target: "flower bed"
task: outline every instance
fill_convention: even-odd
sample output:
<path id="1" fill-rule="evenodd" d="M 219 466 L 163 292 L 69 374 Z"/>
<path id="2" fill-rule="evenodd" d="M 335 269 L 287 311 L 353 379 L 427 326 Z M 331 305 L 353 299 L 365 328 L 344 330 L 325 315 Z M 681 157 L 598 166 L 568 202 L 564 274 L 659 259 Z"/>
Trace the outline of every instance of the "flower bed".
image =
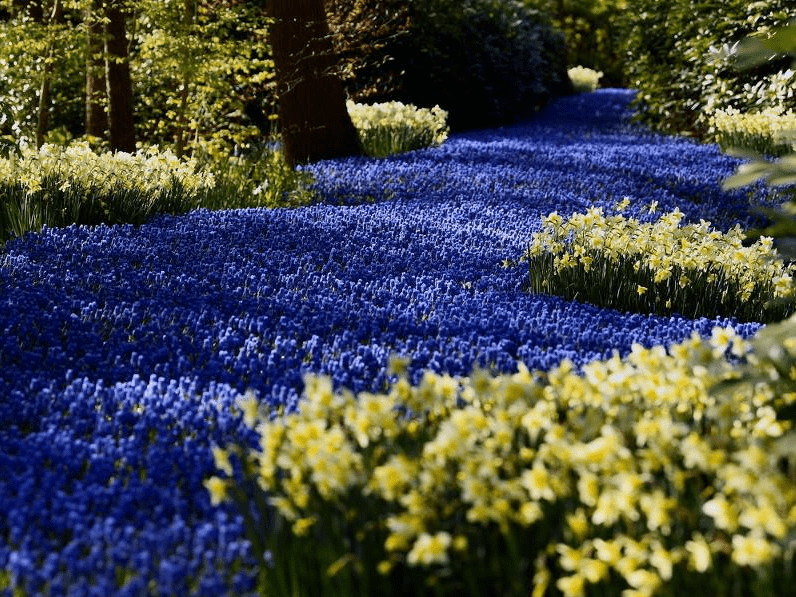
<path id="1" fill-rule="evenodd" d="M 558 101 L 535 119 L 516 126 L 453 136 L 440 147 L 377 160 L 359 158 L 326 162 L 310 167 L 327 204 L 292 210 L 195 211 L 180 217 L 162 216 L 143 226 L 52 228 L 11 241 L 0 258 L 0 587 L 20 587 L 25 594 L 245 594 L 252 589 L 255 568 L 235 509 L 212 506 L 202 481 L 215 471 L 210 446 L 249 441 L 253 438 L 233 404 L 238 395 L 250 387 L 268 405 L 295 408 L 305 373 L 322 374 L 355 391 L 382 391 L 388 387 L 387 363 L 394 352 L 408 358 L 410 380 L 417 382 L 426 370 L 465 376 L 476 366 L 501 373 L 516 373 L 518 359 L 531 369 L 548 370 L 567 358 L 577 366 L 618 352 L 626 355 L 634 343 L 665 346 L 728 324 L 746 338 L 761 326 L 732 320 L 631 314 L 523 292 L 527 268 L 503 265 L 519 258 L 543 215 L 556 211 L 563 216 L 631 197 L 627 215 L 650 222 L 642 207 L 656 201 L 662 213 L 680 209 L 686 221 L 709 220 L 719 229 L 750 225 L 747 191 L 722 192 L 721 182 L 739 163 L 711 146 L 651 134 L 628 124 L 629 91 L 603 90 Z"/>

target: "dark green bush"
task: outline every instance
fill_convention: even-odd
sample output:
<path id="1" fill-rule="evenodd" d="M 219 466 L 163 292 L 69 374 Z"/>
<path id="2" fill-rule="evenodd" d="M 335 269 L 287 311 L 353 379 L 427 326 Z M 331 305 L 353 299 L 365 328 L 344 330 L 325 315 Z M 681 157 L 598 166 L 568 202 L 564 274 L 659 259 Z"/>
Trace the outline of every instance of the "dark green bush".
<path id="1" fill-rule="evenodd" d="M 555 29 L 560 30 L 565 36 L 568 67 L 583 66 L 603 73 L 601 86 L 624 86 L 625 82 L 622 31 L 620 25 L 620 17 L 627 8 L 627 0 L 521 0 L 526 7 L 539 11 L 549 16 Z"/>
<path id="2" fill-rule="evenodd" d="M 769 61 L 753 69 L 741 71 L 733 67 L 731 58 L 723 57 L 721 52 L 753 32 L 784 25 L 792 15 L 792 0 L 764 0 L 750 3 L 746 0 L 636 0 L 632 9 L 625 12 L 624 22 L 627 78 L 630 86 L 638 90 L 636 105 L 640 120 L 658 130 L 673 133 L 688 133 L 707 138 L 709 115 L 716 109 L 732 107 L 749 113 L 771 105 L 796 106 L 794 91 L 795 74 L 787 70 L 791 64 L 789 59 Z"/>
<path id="3" fill-rule="evenodd" d="M 353 3 L 370 15 L 388 8 L 398 15 L 391 26 L 386 20 L 377 40 L 364 35 L 359 45 L 365 53 L 372 52 L 369 59 L 360 58 L 360 63 L 369 65 L 348 81 L 349 94 L 357 101 L 385 101 L 396 100 L 422 107 L 440 106 L 448 112 L 450 128 L 456 130 L 503 124 L 536 110 L 554 96 L 572 91 L 566 72 L 566 53 L 562 34 L 554 32 L 547 18 L 513 0 L 368 0 Z M 338 14 L 337 4 L 352 4 L 352 0 L 330 0 L 327 9 L 331 14 Z M 345 37 L 345 28 L 353 26 L 347 18 L 338 24 L 335 35 Z M 379 81 L 386 84 L 378 88 Z"/>

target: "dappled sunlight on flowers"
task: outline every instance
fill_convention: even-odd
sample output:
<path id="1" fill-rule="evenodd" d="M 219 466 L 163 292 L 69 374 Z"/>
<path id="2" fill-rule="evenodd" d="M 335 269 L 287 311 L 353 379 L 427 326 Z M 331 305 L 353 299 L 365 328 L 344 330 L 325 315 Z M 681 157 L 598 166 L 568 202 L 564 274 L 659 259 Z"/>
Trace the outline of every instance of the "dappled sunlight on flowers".
<path id="1" fill-rule="evenodd" d="M 542 218 L 542 229 L 534 234 L 523 258 L 529 264 L 529 291 L 554 294 L 623 310 L 659 313 L 680 313 L 690 316 L 732 315 L 750 320 L 782 319 L 789 312 L 779 301 L 793 296 L 793 265 L 787 265 L 778 257 L 771 238 L 764 237 L 749 246 L 743 244 L 744 234 L 738 225 L 725 233 L 714 230 L 709 222 L 681 225 L 684 215 L 679 209 L 663 214 L 655 223 L 643 222 L 620 214 L 606 215 L 602 207 L 591 207 L 584 213 L 574 213 L 565 221 L 556 212 Z M 630 202 L 623 202 L 624 210 Z"/>
<path id="2" fill-rule="evenodd" d="M 790 109 L 781 106 L 767 108 L 758 112 L 744 113 L 734 108 L 718 109 L 708 116 L 709 131 L 723 148 L 748 148 L 767 155 L 780 155 L 796 149 L 796 114 Z"/>
<path id="3" fill-rule="evenodd" d="M 193 160 L 181 159 L 169 151 L 153 147 L 134 154 L 118 152 L 95 153 L 86 142 L 65 146 L 46 144 L 39 148 L 23 148 L 19 156 L 14 154 L 0 162 L 0 183 L 7 185 L 22 184 L 29 194 L 34 194 L 43 188 L 43 181 L 54 176 L 66 187 L 76 185 L 110 197 L 119 192 L 120 188 L 138 190 L 145 196 L 158 196 L 177 182 L 191 195 L 213 186 L 213 175 L 198 170 L 198 164 Z"/>
<path id="4" fill-rule="evenodd" d="M 559 570 L 554 584 L 564 595 L 588 595 L 590 586 L 608 583 L 623 595 L 651 595 L 687 569 L 733 586 L 732 576 L 713 567 L 716 559 L 755 569 L 773 564 L 783 553 L 785 536 L 795 527 L 796 486 L 777 460 L 775 441 L 791 424 L 772 420 L 761 426 L 776 401 L 773 395 L 752 412 L 743 408 L 750 400 L 749 391 L 737 388 L 717 393 L 710 390 L 734 375 L 731 359 L 754 357 L 750 344 L 739 342 L 735 355 L 714 349 L 724 336 L 716 329 L 709 340 L 696 335 L 671 349 L 634 347 L 628 357 L 591 362 L 580 373 L 566 363 L 545 375 L 522 368 L 517 374 L 494 376 L 475 371 L 472 377 L 458 379 L 454 396 L 445 389 L 444 376 L 426 372 L 419 384 L 376 396 L 363 394 L 358 402 L 347 390 L 335 393 L 341 401 L 320 421 L 302 413 L 318 413 L 317 402 L 329 403 L 328 381 L 310 381 L 299 413 L 272 420 L 266 412 L 256 426 L 264 441 L 273 428 L 301 429 L 311 424 L 320 438 L 324 429 L 338 429 L 341 439 L 326 463 L 307 457 L 306 442 L 287 432 L 275 453 L 235 449 L 250 471 L 280 469 L 261 485 L 279 509 L 285 499 L 293 504 L 285 516 L 297 516 L 291 481 L 299 469 L 308 500 L 300 512 L 324 512 L 332 518 L 315 517 L 315 524 L 326 525 L 317 537 L 330 537 L 332 527 L 371 529 L 377 554 L 361 553 L 356 545 L 348 545 L 360 559 L 388 562 L 391 574 L 407 567 L 426 567 L 427 580 L 433 584 L 462 576 L 467 566 L 491 571 L 494 557 L 478 549 L 478 539 L 491 535 L 508 550 L 500 556 L 529 577 L 533 566 Z M 332 497 L 317 480 L 316 470 L 331 467 L 345 453 L 356 473 Z M 385 412 L 392 414 L 391 434 L 373 434 L 367 443 L 356 440 L 361 433 L 384 425 Z M 469 537 L 470 548 L 451 559 L 449 548 L 453 537 Z M 531 425 L 534 412 L 558 413 L 559 424 Z M 405 399 L 423 395 L 424 409 L 405 412 Z M 723 416 L 727 409 L 748 414 L 734 421 Z M 347 504 L 345 518 L 333 515 L 336 503 Z M 349 410 L 354 409 L 369 421 L 363 426 Z M 512 553 L 510 545 L 527 545 L 527 550 Z"/>

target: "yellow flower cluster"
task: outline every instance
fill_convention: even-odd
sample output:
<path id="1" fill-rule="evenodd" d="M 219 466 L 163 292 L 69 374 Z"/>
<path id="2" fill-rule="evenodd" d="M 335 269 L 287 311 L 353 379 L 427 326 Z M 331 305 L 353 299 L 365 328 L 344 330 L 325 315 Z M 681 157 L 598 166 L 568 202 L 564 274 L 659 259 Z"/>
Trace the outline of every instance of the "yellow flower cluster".
<path id="1" fill-rule="evenodd" d="M 568 69 L 568 76 L 573 85 L 575 92 L 580 93 L 596 91 L 600 78 L 604 75 L 602 71 L 598 71 L 582 66 L 577 66 Z"/>
<path id="2" fill-rule="evenodd" d="M 214 187 L 213 174 L 199 171 L 195 161 L 179 159 L 168 150 L 162 151 L 155 147 L 133 154 L 122 152 L 97 154 L 93 152 L 88 144 L 84 142 L 66 146 L 46 144 L 37 150 L 33 148 L 23 148 L 20 155 L 12 154 L 6 159 L 0 159 L 0 184 L 9 185 L 22 184 L 28 194 L 34 194 L 42 190 L 46 179 L 54 178 L 58 180 L 62 191 L 72 187 L 89 188 L 103 195 L 111 196 L 122 190 L 136 190 L 148 196 L 157 196 L 178 182 L 188 195 L 194 195 L 205 189 Z"/>
<path id="3" fill-rule="evenodd" d="M 382 156 L 439 144 L 443 143 L 447 138 L 449 131 L 447 124 L 447 112 L 438 106 L 428 109 L 396 101 L 366 105 L 348 101 L 347 106 L 350 117 L 359 134 L 366 152 L 372 155 Z"/>
<path id="4" fill-rule="evenodd" d="M 707 122 L 718 143 L 724 147 L 741 147 L 755 149 L 763 153 L 780 153 L 784 151 L 796 150 L 796 114 L 790 109 L 786 110 L 782 107 L 771 107 L 756 113 L 741 113 L 738 109 L 730 108 L 713 112 Z"/>
<path id="5" fill-rule="evenodd" d="M 375 516 L 361 533 L 387 531 L 378 567 L 384 574 L 396 565 L 452 568 L 477 564 L 479 546 L 490 533 L 507 536 L 518 531 L 548 542 L 535 554 L 524 554 L 537 562 L 533 595 L 545 595 L 552 582 L 567 597 L 583 596 L 588 586 L 622 579 L 623 597 L 649 596 L 683 569 L 703 574 L 728 575 L 714 566 L 718 559 L 742 567 L 763 568 L 783 553 L 786 535 L 796 526 L 796 485 L 780 468 L 775 445 L 791 424 L 777 420 L 775 408 L 796 400 L 796 395 L 776 396 L 765 383 L 716 393 L 709 390 L 734 375 L 725 353 L 749 357 L 750 345 L 728 329 L 716 328 L 708 341 L 696 335 L 671 349 L 634 347 L 628 356 L 589 363 L 578 373 L 568 361 L 547 373 L 531 372 L 520 363 L 517 374 L 496 376 L 478 370 L 463 380 L 427 372 L 416 387 L 403 377 L 384 395 L 333 392 L 328 378 L 308 377 L 300 414 L 274 418 L 259 413 L 252 395 L 241 406 L 261 437 L 260 449 L 246 455 L 261 487 L 298 536 L 321 522 L 315 514 L 330 505 L 347 512 L 366 511 Z M 220 500 L 231 478 L 214 477 L 206 485 Z M 223 451 L 215 457 L 220 469 L 230 472 Z"/>
<path id="6" fill-rule="evenodd" d="M 556 293 L 556 281 L 561 280 L 561 286 L 579 289 L 591 287 L 610 288 L 609 296 L 620 297 L 624 294 L 641 296 L 654 287 L 661 288 L 660 299 L 668 310 L 688 310 L 678 301 L 696 297 L 703 300 L 708 296 L 713 305 L 740 305 L 762 295 L 764 301 L 792 296 L 794 292 L 792 280 L 793 268 L 778 258 L 771 238 L 763 237 L 750 246 L 743 246 L 744 234 L 739 226 L 725 233 L 711 229 L 710 223 L 703 220 L 696 224 L 680 225 L 684 214 L 677 209 L 662 216 L 653 224 L 620 215 L 605 215 L 601 207 L 593 207 L 584 213 L 575 213 L 566 221 L 555 211 L 542 219 L 542 229 L 533 236 L 525 257 L 531 265 L 531 275 L 538 283 L 537 291 Z M 550 270 L 534 272 L 539 263 L 549 263 Z M 626 198 L 616 206 L 619 213 L 629 205 Z"/>

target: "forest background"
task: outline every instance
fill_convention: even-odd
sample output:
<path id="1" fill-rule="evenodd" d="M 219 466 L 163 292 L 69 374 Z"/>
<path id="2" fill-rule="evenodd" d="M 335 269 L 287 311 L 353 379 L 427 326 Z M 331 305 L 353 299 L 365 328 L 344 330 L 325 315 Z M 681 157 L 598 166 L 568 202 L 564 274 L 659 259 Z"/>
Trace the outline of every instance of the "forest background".
<path id="1" fill-rule="evenodd" d="M 715 62 L 716 52 L 755 32 L 783 25 L 789 17 L 787 2 L 640 1 L 629 11 L 625 0 L 317 0 L 286 4 L 299 13 L 323 2 L 335 75 L 343 83 L 347 98 L 364 103 L 392 100 L 447 109 L 452 130 L 500 125 L 532 113 L 554 96 L 571 91 L 565 68 L 579 64 L 603 73 L 602 86 L 628 86 L 638 90 L 639 116 L 654 128 L 710 138 L 710 111 L 730 106 L 743 112 L 768 106 L 793 107 L 793 75 L 786 57 L 743 72 Z M 64 143 L 85 138 L 93 147 L 128 151 L 155 145 L 211 162 L 234 153 L 251 153 L 279 135 L 277 86 L 271 30 L 276 2 L 230 0 L 5 0 L 0 4 L 0 102 L 5 108 L 0 131 L 7 142 L 18 144 Z"/>

